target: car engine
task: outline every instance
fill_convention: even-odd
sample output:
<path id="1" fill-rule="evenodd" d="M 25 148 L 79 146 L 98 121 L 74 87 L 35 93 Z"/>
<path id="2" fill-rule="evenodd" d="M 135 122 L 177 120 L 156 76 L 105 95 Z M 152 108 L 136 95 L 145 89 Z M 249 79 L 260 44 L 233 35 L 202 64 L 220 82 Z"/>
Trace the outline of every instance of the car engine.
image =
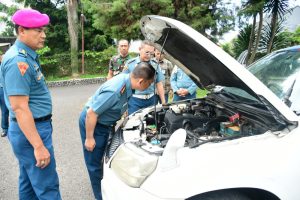
<path id="1" fill-rule="evenodd" d="M 226 140 L 230 140 L 248 136 L 256 135 L 264 133 L 268 130 L 274 131 L 282 129 L 275 121 L 272 115 L 269 114 L 266 107 L 257 105 L 246 105 L 243 101 L 242 104 L 234 102 L 218 101 L 216 95 L 202 99 L 196 99 L 173 103 L 155 108 L 153 107 L 141 110 L 128 117 L 128 121 L 124 121 L 125 126 L 119 129 L 113 136 L 108 155 L 109 158 L 121 143 L 128 142 L 133 142 L 137 145 L 143 147 L 149 145 L 146 150 L 152 149 L 154 153 L 162 152 L 174 131 L 181 128 L 186 130 L 187 134 L 184 147 L 194 148 L 200 145 L 210 142 L 220 142 Z M 135 138 L 130 137 L 128 140 L 127 136 L 135 135 Z"/>
<path id="2" fill-rule="evenodd" d="M 187 131 L 186 147 L 196 145 L 202 142 L 213 141 L 220 141 L 224 139 L 230 139 L 253 135 L 259 134 L 266 131 L 267 127 L 263 126 L 263 121 L 251 119 L 249 113 L 243 113 L 236 110 L 231 110 L 227 109 L 221 105 L 217 105 L 205 100 L 192 100 L 181 103 L 170 105 L 165 107 L 159 111 L 155 112 L 151 112 L 146 115 L 144 119 L 144 125 L 140 133 L 146 133 L 146 139 L 147 141 L 164 147 L 172 133 L 181 127 Z"/>

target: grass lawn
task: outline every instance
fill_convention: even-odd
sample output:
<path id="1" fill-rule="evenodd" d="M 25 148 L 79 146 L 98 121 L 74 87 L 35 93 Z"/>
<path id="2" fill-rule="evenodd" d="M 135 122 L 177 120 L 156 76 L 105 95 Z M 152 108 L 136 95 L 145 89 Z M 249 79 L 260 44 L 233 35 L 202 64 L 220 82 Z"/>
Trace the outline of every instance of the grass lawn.
<path id="1" fill-rule="evenodd" d="M 48 76 L 47 78 L 46 76 L 46 81 L 58 81 L 67 80 L 74 79 L 73 77 L 69 76 L 64 77 L 60 77 Z M 96 74 L 90 75 L 92 74 L 79 74 L 78 78 L 82 79 L 87 78 L 93 78 L 102 77 L 106 77 L 106 75 Z"/>

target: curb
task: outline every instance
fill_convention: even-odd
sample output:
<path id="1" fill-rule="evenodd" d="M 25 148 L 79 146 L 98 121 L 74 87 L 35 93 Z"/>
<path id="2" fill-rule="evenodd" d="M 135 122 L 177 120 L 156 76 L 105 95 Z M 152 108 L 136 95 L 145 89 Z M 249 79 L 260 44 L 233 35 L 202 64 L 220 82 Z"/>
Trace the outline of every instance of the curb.
<path id="1" fill-rule="evenodd" d="M 96 84 L 100 84 L 106 81 L 106 78 L 102 77 L 99 77 L 97 78 L 78 79 L 74 79 L 59 81 L 51 81 L 47 82 L 48 87 L 65 87 L 77 85 L 81 85 Z"/>

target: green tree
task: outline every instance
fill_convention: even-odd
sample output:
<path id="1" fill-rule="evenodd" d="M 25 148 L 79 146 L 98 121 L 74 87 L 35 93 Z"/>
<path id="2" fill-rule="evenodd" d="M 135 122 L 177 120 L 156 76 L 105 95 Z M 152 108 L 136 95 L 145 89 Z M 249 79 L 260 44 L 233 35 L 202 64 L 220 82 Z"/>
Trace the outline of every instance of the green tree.
<path id="1" fill-rule="evenodd" d="M 289 37 L 293 34 L 287 34 L 287 32 L 284 32 L 284 28 L 283 26 L 284 20 L 281 20 L 276 23 L 276 29 L 274 31 L 272 26 L 269 22 L 265 27 L 264 25 L 262 36 L 260 43 L 260 49 L 262 52 L 269 53 L 269 52 L 290 46 L 291 42 L 291 37 Z M 270 50 L 268 49 L 271 42 L 272 39 L 272 45 Z M 274 36 L 271 34 L 273 34 L 273 30 L 274 32 Z"/>
<path id="2" fill-rule="evenodd" d="M 253 20 L 252 25 L 250 37 L 248 47 L 248 52 L 246 60 L 247 65 L 251 64 L 254 61 L 255 57 L 258 47 L 261 36 L 261 32 L 263 25 L 263 9 L 265 2 L 265 0 L 249 0 L 242 3 L 242 9 L 239 13 L 239 15 L 243 15 L 247 17 L 252 17 Z M 259 24 L 257 28 L 257 25 L 257 14 L 259 17 Z"/>
<path id="3" fill-rule="evenodd" d="M 300 45 L 300 28 L 299 26 L 293 34 L 292 33 L 291 40 L 291 45 Z"/>
<path id="4" fill-rule="evenodd" d="M 173 0 L 174 13 L 173 16 L 176 19 L 185 23 L 189 25 L 204 35 L 216 41 L 217 36 L 220 36 L 232 29 L 234 26 L 234 20 L 233 9 L 228 8 L 227 4 L 223 3 L 223 1 L 211 0 Z"/>
<path id="5" fill-rule="evenodd" d="M 40 12 L 48 14 L 50 18 L 50 24 L 48 27 L 46 42 L 47 46 L 49 46 L 52 51 L 49 53 L 57 53 L 67 51 L 69 48 L 68 41 L 69 43 L 67 28 L 68 27 L 64 25 L 67 23 L 67 15 L 66 11 L 64 7 L 64 0 L 45 0 L 41 1 L 31 0 L 16 0 L 13 2 L 24 4 L 25 7 L 30 7 L 34 9 L 39 10 Z M 9 7 L 3 6 L 1 10 L 1 3 L 0 6 L 0 11 L 6 12 L 7 16 L 0 19 L 6 24 L 6 29 L 2 35 L 5 36 L 14 36 L 14 25 L 11 21 L 10 18 L 17 9 L 19 9 L 15 6 Z M 59 42 L 57 41 L 59 37 Z"/>
<path id="6" fill-rule="evenodd" d="M 244 51 L 247 50 L 249 43 L 252 27 L 251 25 L 246 25 L 244 28 L 240 29 L 239 33 L 236 39 L 233 40 L 233 51 L 236 58 Z"/>
<path id="7" fill-rule="evenodd" d="M 16 8 L 18 7 L 14 6 L 9 7 L 0 2 L 0 12 L 6 13 L 6 15 L 0 16 L 0 22 L 1 22 L 7 25 L 5 28 L 5 29 L 1 34 L 1 36 L 10 37 L 14 36 L 14 26 L 10 19 L 10 16 L 18 9 Z"/>
<path id="8" fill-rule="evenodd" d="M 40 12 L 48 14 L 50 18 L 50 25 L 48 26 L 47 37 L 47 46 L 49 46 L 51 50 L 50 54 L 59 53 L 67 51 L 69 48 L 69 38 L 66 25 L 67 23 L 67 15 L 64 5 L 65 7 L 65 1 L 63 0 L 45 0 L 41 1 L 31 0 L 25 0 L 25 6 L 28 6 L 32 8 L 40 11 Z M 59 41 L 58 43 L 58 39 L 59 37 Z"/>
<path id="9" fill-rule="evenodd" d="M 270 53 L 272 49 L 273 41 L 274 40 L 277 28 L 278 20 L 282 20 L 283 17 L 285 13 L 289 12 L 288 9 L 288 1 L 290 0 L 267 0 L 267 3 L 265 7 L 265 11 L 271 14 L 271 27 L 270 38 L 267 49 L 267 53 Z"/>
<path id="10" fill-rule="evenodd" d="M 143 0 L 145 1 L 130 0 L 132 1 L 122 0 L 107 1 L 99 0 L 94 1 L 88 0 L 82 0 L 83 3 L 87 12 L 92 13 L 93 17 L 93 25 L 96 29 L 103 30 L 105 34 L 117 39 L 124 38 L 141 38 L 141 33 L 139 27 L 139 21 L 141 17 L 146 14 L 158 14 L 166 16 L 170 16 L 171 0 Z"/>
<path id="11" fill-rule="evenodd" d="M 82 0 L 88 12 L 93 14 L 94 21 L 93 26 L 100 30 L 104 30 L 105 34 L 117 39 L 122 38 L 137 39 L 142 37 L 139 26 L 139 21 L 142 16 L 152 14 L 174 18 L 188 24 L 206 36 L 208 31 L 213 37 L 221 35 L 231 29 L 234 25 L 233 21 L 234 17 L 231 9 L 227 9 L 221 1 L 213 0 L 145 0 L 141 1 L 135 0 L 116 0 L 112 1 L 102 0 Z"/>

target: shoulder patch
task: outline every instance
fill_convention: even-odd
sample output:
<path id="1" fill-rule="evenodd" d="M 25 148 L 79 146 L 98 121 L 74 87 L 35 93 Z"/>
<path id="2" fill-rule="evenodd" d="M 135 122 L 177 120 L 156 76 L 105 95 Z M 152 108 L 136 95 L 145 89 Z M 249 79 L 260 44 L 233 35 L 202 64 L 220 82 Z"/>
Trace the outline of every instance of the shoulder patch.
<path id="1" fill-rule="evenodd" d="M 26 72 L 29 66 L 26 62 L 18 62 L 17 64 L 19 69 L 22 76 L 24 76 L 24 75 Z"/>
<path id="2" fill-rule="evenodd" d="M 126 88 L 126 84 L 124 84 L 120 91 L 120 94 L 123 94 L 125 92 Z"/>

